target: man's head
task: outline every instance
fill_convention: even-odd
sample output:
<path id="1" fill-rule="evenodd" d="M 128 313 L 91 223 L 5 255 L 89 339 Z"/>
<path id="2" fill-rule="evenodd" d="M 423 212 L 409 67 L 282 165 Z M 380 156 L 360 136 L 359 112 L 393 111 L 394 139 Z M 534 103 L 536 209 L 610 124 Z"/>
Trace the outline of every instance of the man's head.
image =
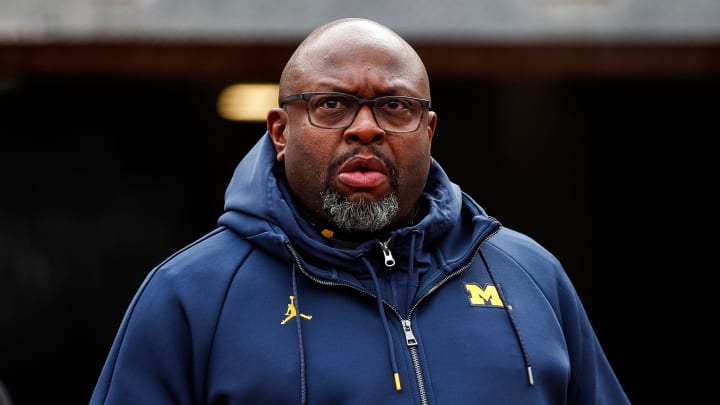
<path id="1" fill-rule="evenodd" d="M 296 201 L 312 220 L 324 226 L 348 231 L 369 232 L 403 225 L 413 218 L 417 201 L 424 189 L 431 163 L 431 143 L 438 118 L 425 101 L 430 99 L 429 81 L 423 62 L 408 43 L 388 28 L 369 20 L 352 18 L 334 21 L 316 29 L 300 44 L 283 70 L 280 81 L 280 108 L 273 109 L 268 113 L 267 126 L 275 146 L 278 161 L 284 162 L 287 180 Z M 304 95 L 319 92 L 339 92 L 361 99 L 336 94 Z M 361 101 L 395 95 L 370 104 Z"/>

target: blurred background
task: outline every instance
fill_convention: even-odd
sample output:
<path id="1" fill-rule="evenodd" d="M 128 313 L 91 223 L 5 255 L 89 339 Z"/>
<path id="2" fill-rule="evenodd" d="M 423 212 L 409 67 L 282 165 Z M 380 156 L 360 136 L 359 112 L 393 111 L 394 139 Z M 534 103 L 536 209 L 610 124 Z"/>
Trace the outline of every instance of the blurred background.
<path id="1" fill-rule="evenodd" d="M 368 17 L 403 34 L 425 60 L 431 79 L 432 102 L 440 118 L 432 152 L 448 174 L 504 225 L 528 233 L 558 256 L 575 284 L 609 358 L 633 403 L 649 403 L 660 394 L 669 400 L 674 391 L 664 378 L 694 378 L 681 370 L 682 351 L 693 344 L 657 345 L 685 323 L 665 311 L 688 292 L 682 278 L 717 265 L 697 252 L 714 249 L 717 240 L 703 231 L 718 216 L 708 194 L 718 186 L 715 165 L 720 125 L 717 112 L 720 92 L 720 2 L 709 0 L 503 0 L 308 2 L 229 0 L 201 1 L 181 0 L 0 0 L 0 379 L 15 404 L 87 403 L 127 304 L 149 270 L 167 256 L 214 228 L 223 206 L 223 193 L 235 165 L 264 132 L 264 121 L 238 115 L 243 104 L 240 84 L 275 84 L 287 58 L 301 39 L 315 27 L 338 17 Z M 251 92 L 251 104 L 262 104 L 263 96 Z M 687 401 L 696 390 L 676 394 Z"/>

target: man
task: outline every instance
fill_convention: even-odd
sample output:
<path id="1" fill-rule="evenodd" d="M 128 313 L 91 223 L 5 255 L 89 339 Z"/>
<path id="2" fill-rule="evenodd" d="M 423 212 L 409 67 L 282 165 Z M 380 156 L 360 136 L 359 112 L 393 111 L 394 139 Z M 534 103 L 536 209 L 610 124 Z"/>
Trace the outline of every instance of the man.
<path id="1" fill-rule="evenodd" d="M 430 152 L 438 117 L 431 109 L 429 80 L 422 61 L 410 45 L 386 27 L 364 19 L 342 19 L 316 29 L 303 41 L 288 62 L 280 78 L 279 107 L 268 112 L 267 132 L 239 164 L 227 190 L 225 208 L 217 229 L 168 258 L 149 274 L 128 309 L 93 394 L 91 404 L 574 404 L 625 404 L 629 402 L 605 356 L 574 289 L 560 264 L 550 253 L 528 237 L 504 227 L 450 181 Z"/>

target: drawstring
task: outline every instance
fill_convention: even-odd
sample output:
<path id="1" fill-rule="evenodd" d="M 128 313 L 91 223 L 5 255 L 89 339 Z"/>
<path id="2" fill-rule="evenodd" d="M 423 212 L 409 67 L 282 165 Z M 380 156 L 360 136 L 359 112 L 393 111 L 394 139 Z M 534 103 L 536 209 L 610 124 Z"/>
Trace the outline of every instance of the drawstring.
<path id="1" fill-rule="evenodd" d="M 302 327 L 301 316 L 295 316 L 295 320 L 298 338 L 300 370 L 300 382 L 301 404 L 304 405 L 307 403 L 307 392 L 306 371 L 304 347 L 302 331 Z M 294 298 L 294 302 L 298 315 L 300 314 L 300 303 L 297 288 L 297 280 L 296 271 L 297 265 L 293 262 L 292 271 L 292 289 Z"/>
<path id="2" fill-rule="evenodd" d="M 378 309 L 383 325 L 388 343 L 390 354 L 390 358 L 395 384 L 396 391 L 401 391 L 402 389 L 400 382 L 399 374 L 392 337 L 384 309 L 380 285 L 376 274 L 373 267 L 365 256 L 360 257 L 367 267 L 375 285 L 376 293 L 376 298 Z"/>
<path id="3" fill-rule="evenodd" d="M 407 270 L 408 278 L 406 288 L 407 289 L 406 298 L 406 308 L 411 308 L 417 288 L 419 283 L 419 279 L 418 274 L 415 270 L 414 266 L 415 252 L 414 254 L 417 233 L 414 230 L 411 234 L 410 249 L 408 257 L 408 272 Z"/>
<path id="4" fill-rule="evenodd" d="M 508 317 L 515 335 L 518 341 L 524 359 L 530 386 L 534 385 L 534 380 L 532 366 L 529 359 L 529 355 L 526 350 L 524 342 L 521 336 L 515 320 L 510 309 L 509 309 L 502 290 L 497 283 L 488 263 L 481 250 L 479 254 L 486 268 L 492 282 L 496 286 L 498 286 L 497 291 L 503 303 L 503 307 Z"/>

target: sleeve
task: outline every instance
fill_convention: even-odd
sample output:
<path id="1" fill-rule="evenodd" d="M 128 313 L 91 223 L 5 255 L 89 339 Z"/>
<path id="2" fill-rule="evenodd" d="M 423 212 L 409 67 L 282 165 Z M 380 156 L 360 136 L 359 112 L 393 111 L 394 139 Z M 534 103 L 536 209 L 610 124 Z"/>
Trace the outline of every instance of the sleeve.
<path id="1" fill-rule="evenodd" d="M 170 405 L 199 403 L 195 397 L 193 378 L 191 327 L 188 322 L 188 317 L 180 300 L 166 274 L 159 268 L 155 268 L 147 277 L 133 298 L 124 316 L 90 400 L 90 405 L 132 405 L 137 404 Z"/>
<path id="2" fill-rule="evenodd" d="M 570 385 L 568 391 L 569 405 L 620 405 L 631 404 L 611 366 L 591 324 L 587 314 L 574 288 L 567 277 L 563 274 L 560 288 L 562 325 L 567 341 L 571 364 Z"/>

